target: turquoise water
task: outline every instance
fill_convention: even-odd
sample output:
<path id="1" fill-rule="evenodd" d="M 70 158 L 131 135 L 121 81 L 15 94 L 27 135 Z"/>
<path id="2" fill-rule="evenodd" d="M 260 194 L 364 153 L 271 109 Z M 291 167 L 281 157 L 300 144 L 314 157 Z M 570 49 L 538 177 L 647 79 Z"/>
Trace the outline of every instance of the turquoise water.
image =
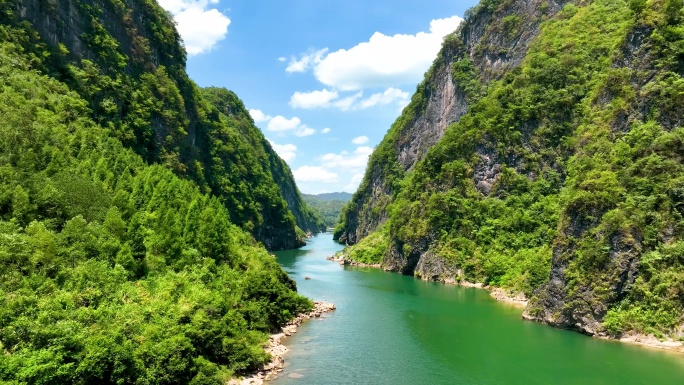
<path id="1" fill-rule="evenodd" d="M 276 253 L 281 266 L 297 281 L 299 291 L 310 298 L 334 302 L 338 308 L 324 319 L 305 322 L 295 335 L 284 340 L 290 350 L 285 357 L 286 367 L 280 377 L 271 383 L 275 385 L 302 384 L 632 384 L 684 384 L 684 355 L 591 338 L 575 333 L 521 320 L 522 309 L 496 301 L 484 290 L 431 283 L 375 269 L 344 267 L 324 259 L 341 249 L 329 233 L 316 236 L 302 249 Z"/>

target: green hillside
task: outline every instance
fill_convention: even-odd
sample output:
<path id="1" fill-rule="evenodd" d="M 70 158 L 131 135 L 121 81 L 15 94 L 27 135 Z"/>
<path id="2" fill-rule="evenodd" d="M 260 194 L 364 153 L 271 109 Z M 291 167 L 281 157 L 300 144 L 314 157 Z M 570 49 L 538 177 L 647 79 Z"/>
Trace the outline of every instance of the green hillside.
<path id="1" fill-rule="evenodd" d="M 344 205 L 351 199 L 351 194 L 342 192 L 340 193 L 329 193 L 313 195 L 309 194 L 303 194 L 303 198 L 307 205 L 317 212 L 322 219 L 327 228 L 332 228 L 338 223 L 340 214 Z"/>
<path id="2" fill-rule="evenodd" d="M 202 90 L 190 80 L 185 72 L 185 53 L 170 15 L 153 0 L 118 0 L 90 1 L 62 0 L 52 3 L 34 0 L 3 0 L 0 4 L 0 24 L 22 31 L 22 37 L 12 37 L 13 41 L 26 49 L 26 54 L 36 58 L 32 65 L 42 73 L 61 81 L 87 101 L 89 116 L 128 148 L 132 149 L 148 163 L 161 164 L 183 178 L 194 181 L 203 192 L 216 196 L 228 209 L 232 222 L 251 233 L 269 249 L 274 250 L 292 248 L 303 244 L 298 227 L 305 231 L 321 231 L 302 202 L 288 168 L 272 158 L 277 157 L 236 96 L 227 97 L 229 91 Z"/>
<path id="3" fill-rule="evenodd" d="M 521 2 L 492 0 L 475 7 L 459 30 L 445 40 L 442 52 L 409 104 L 372 156 L 363 182 L 343 215 L 335 237 L 349 240 L 361 233 L 362 239 L 348 254 L 374 257 L 384 268 L 435 280 L 480 282 L 527 294 L 531 299 L 525 317 L 590 334 L 618 336 L 633 332 L 684 338 L 684 208 L 684 142 L 682 88 L 684 81 L 684 27 L 681 0 L 606 0 L 527 3 L 528 9 L 522 13 Z M 397 147 L 412 140 L 411 126 L 430 108 L 430 92 L 445 81 L 453 81 L 467 109 L 411 169 L 401 168 Z M 517 62 L 516 53 L 536 19 L 540 26 Z M 388 195 L 371 197 L 368 191 L 377 191 L 383 185 Z M 364 236 L 361 225 L 375 229 L 371 236 Z"/>
<path id="4" fill-rule="evenodd" d="M 200 90 L 184 74 L 184 53 L 170 19 L 153 1 L 73 2 L 1 1 L 0 6 L 0 238 L 0 384 L 125 384 L 221 384 L 237 373 L 252 371 L 271 359 L 262 348 L 270 333 L 313 304 L 296 293 L 296 286 L 256 238 L 268 247 L 279 248 L 300 244 L 303 233 L 296 234 L 297 209 L 293 215 L 276 180 L 290 182 L 295 203 L 300 203 L 302 229 L 314 230 L 322 225 L 302 202 L 289 170 L 256 130 L 236 95 L 224 90 Z M 118 41 L 106 30 L 120 21 L 128 28 Z M 51 20 L 65 20 L 51 33 Z M 76 12 L 82 19 L 65 18 L 63 13 Z M 26 18 L 18 18 L 19 6 Z"/>

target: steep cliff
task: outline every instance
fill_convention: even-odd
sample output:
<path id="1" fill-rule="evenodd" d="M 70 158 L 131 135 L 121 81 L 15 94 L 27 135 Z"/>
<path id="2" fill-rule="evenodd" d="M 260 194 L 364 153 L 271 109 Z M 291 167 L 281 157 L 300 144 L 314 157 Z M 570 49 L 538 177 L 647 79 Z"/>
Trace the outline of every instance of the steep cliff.
<path id="1" fill-rule="evenodd" d="M 397 189 L 395 184 L 423 158 L 431 147 L 439 141 L 448 126 L 456 122 L 468 111 L 469 103 L 478 98 L 490 81 L 498 79 L 520 64 L 532 39 L 537 35 L 541 21 L 556 14 L 566 1 L 533 0 L 529 1 L 510 1 L 500 6 L 501 1 L 483 1 L 477 8 L 470 11 L 470 15 L 458 31 L 447 37 L 441 51 L 407 106 L 370 158 L 368 168 L 361 184 L 342 216 L 343 220 L 334 237 L 344 243 L 354 244 L 374 230 L 387 219 L 386 206 Z"/>
<path id="2" fill-rule="evenodd" d="M 296 285 L 255 238 L 232 222 L 236 209 L 226 199 L 237 196 L 243 186 L 233 184 L 236 195 L 215 195 L 160 159 L 151 162 L 121 143 L 117 123 L 94 118 L 93 105 L 57 75 L 51 76 L 50 69 L 62 68 L 73 72 L 95 70 L 84 61 L 84 68 L 55 66 L 51 55 L 28 22 L 19 24 L 0 22 L 0 384 L 224 384 L 232 376 L 260 368 L 272 358 L 263 349 L 270 333 L 312 307 L 312 302 L 296 293 Z M 251 150 L 242 140 L 229 141 L 238 134 L 218 111 L 204 106 L 201 110 L 214 115 L 214 142 L 247 159 Z M 131 95 L 164 114 L 170 113 L 155 103 L 175 100 L 152 97 L 141 87 Z M 103 77 L 90 73 L 83 81 L 104 81 Z M 173 84 L 151 82 L 170 92 Z M 245 167 L 251 164 L 225 161 L 226 165 Z M 10 16 L 4 2 L 0 2 L 3 17 Z M 108 35 L 97 33 L 92 37 L 104 42 Z M 153 20 L 153 15 L 142 14 L 142 19 Z M 266 192 L 280 193 L 271 185 Z M 91 85 L 78 90 L 95 90 Z"/>
<path id="3" fill-rule="evenodd" d="M 250 232 L 270 249 L 292 248 L 302 244 L 301 235 L 296 232 L 297 225 L 308 231 L 316 231 L 315 218 L 311 217 L 298 192 L 291 190 L 295 183 L 281 165 L 275 165 L 269 158 L 277 157 L 245 116 L 232 116 L 206 101 L 202 92 L 185 74 L 185 53 L 170 15 L 151 0 L 97 0 L 89 1 L 67 0 L 42 1 L 34 0 L 6 0 L 1 3 L 0 17 L 3 24 L 15 26 L 26 31 L 26 40 L 20 43 L 41 60 L 41 71 L 62 81 L 88 101 L 92 118 L 99 124 L 109 129 L 113 136 L 142 156 L 149 163 L 161 163 L 178 175 L 193 180 L 206 192 L 210 192 L 221 199 L 229 210 L 233 222 Z"/>
<path id="4" fill-rule="evenodd" d="M 559 2 L 513 1 L 485 1 L 473 10 L 457 32 L 445 40 L 444 48 L 408 106 L 371 157 L 366 177 L 348 208 L 336 235 L 353 246 L 350 255 L 372 254 L 384 268 L 433 280 L 482 282 L 528 295 L 532 299 L 524 317 L 590 334 L 658 333 L 680 339 L 684 332 L 684 268 L 681 182 L 684 172 L 681 86 L 684 82 L 681 49 L 684 37 L 681 0 L 626 1 L 610 0 Z"/>

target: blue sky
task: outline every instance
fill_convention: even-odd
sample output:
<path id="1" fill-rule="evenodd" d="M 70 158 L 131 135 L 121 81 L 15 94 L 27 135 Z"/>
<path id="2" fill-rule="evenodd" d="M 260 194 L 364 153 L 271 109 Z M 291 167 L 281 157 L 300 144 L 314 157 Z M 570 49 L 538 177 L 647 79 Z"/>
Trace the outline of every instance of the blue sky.
<path id="1" fill-rule="evenodd" d="M 300 190 L 305 193 L 317 193 L 343 191 L 354 192 L 363 175 L 369 154 L 380 141 L 409 99 L 439 50 L 443 36 L 456 28 L 465 11 L 476 4 L 476 0 L 424 0 L 420 1 L 398 0 L 160 0 L 160 4 L 173 14 L 189 55 L 187 69 L 191 78 L 201 86 L 220 86 L 234 91 L 243 101 L 260 129 L 292 170 Z"/>

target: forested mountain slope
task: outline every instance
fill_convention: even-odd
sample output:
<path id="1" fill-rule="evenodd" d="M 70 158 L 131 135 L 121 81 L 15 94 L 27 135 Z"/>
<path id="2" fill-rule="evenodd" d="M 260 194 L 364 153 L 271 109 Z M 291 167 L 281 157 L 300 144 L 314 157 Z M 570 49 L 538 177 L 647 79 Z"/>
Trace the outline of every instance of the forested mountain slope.
<path id="1" fill-rule="evenodd" d="M 153 2 L 0 1 L 0 383 L 17 384 L 172 384 L 223 384 L 233 375 L 256 369 L 271 358 L 262 350 L 268 334 L 313 304 L 297 294 L 295 284 L 250 233 L 271 248 L 289 247 L 301 243 L 283 193 L 302 203 L 288 169 L 256 129 L 235 94 L 219 89 L 199 90 L 184 73 L 184 52 L 169 16 Z M 302 225 L 320 226 L 310 212 L 302 211 Z M 275 180 L 291 183 L 282 193 Z"/>
<path id="2" fill-rule="evenodd" d="M 684 338 L 684 127 L 684 49 L 682 0 L 604 0 L 560 2 L 546 1 L 489 0 L 472 9 L 461 28 L 445 40 L 444 47 L 410 103 L 371 157 L 364 181 L 343 214 L 335 235 L 350 244 L 362 241 L 348 253 L 387 268 L 433 280 L 482 282 L 524 293 L 531 298 L 525 317 L 590 334 L 618 336 L 634 332 Z"/>
<path id="3" fill-rule="evenodd" d="M 339 217 L 343 207 L 351 198 L 351 194 L 342 192 L 338 193 L 328 193 L 313 195 L 307 194 L 303 194 L 303 198 L 306 202 L 308 206 L 315 210 L 323 220 L 326 227 L 332 228 L 336 226 L 339 220 Z"/>
<path id="4" fill-rule="evenodd" d="M 219 91 L 201 91 L 185 74 L 186 55 L 170 15 L 151 0 L 57 0 L 53 2 L 33 0 L 1 0 L 0 5 L 0 23 L 25 31 L 23 41 L 17 42 L 27 48 L 27 53 L 41 59 L 34 65 L 42 72 L 66 84 L 88 102 L 90 117 L 126 146 L 133 149 L 148 163 L 158 163 L 197 183 L 202 192 L 212 192 L 228 209 L 232 222 L 250 232 L 269 249 L 292 248 L 302 244 L 301 234 L 296 231 L 297 224 L 304 231 L 320 231 L 319 224 L 302 202 L 288 168 L 278 158 L 249 117 L 237 97 L 210 98 Z"/>

